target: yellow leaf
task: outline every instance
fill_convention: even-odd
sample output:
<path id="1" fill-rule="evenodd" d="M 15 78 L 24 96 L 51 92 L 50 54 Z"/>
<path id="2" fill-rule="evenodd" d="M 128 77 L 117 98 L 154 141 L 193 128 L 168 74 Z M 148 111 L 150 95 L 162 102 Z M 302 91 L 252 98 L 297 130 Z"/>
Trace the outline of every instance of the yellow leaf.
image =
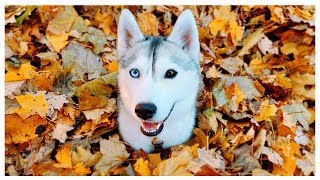
<path id="1" fill-rule="evenodd" d="M 100 152 L 98 152 L 94 154 L 91 153 L 90 150 L 87 150 L 85 149 L 81 146 L 77 146 L 77 150 L 76 152 L 72 151 L 72 164 L 74 165 L 78 165 L 80 163 L 84 163 L 84 165 L 89 166 L 93 166 L 101 159 L 102 155 Z"/>
<path id="2" fill-rule="evenodd" d="M 229 33 L 235 46 L 237 42 L 242 39 L 243 33 L 243 28 L 237 24 L 238 16 L 236 12 L 231 11 L 231 6 L 227 5 L 229 6 L 221 6 L 214 9 L 214 20 L 210 22 L 209 27 L 210 31 L 213 36 L 215 36 L 220 32 L 223 37 L 227 37 Z"/>
<path id="3" fill-rule="evenodd" d="M 21 64 L 20 68 L 10 68 L 6 74 L 5 75 L 5 81 L 8 82 L 13 81 L 17 81 L 29 79 L 31 79 L 38 73 L 34 70 L 35 68 L 29 63 L 24 63 L 26 64 Z"/>
<path id="4" fill-rule="evenodd" d="M 69 42 L 67 41 L 69 36 L 69 33 L 63 33 L 58 35 L 51 33 L 49 32 L 51 31 L 46 31 L 46 35 L 47 39 L 51 44 L 55 50 L 55 51 L 59 53 L 61 49 L 65 47 Z"/>
<path id="5" fill-rule="evenodd" d="M 249 66 L 253 73 L 256 74 L 260 74 L 262 73 L 262 69 L 268 68 L 268 63 L 267 65 L 264 61 L 263 63 L 263 60 L 258 58 L 255 58 L 250 61 L 250 65 Z"/>
<path id="6" fill-rule="evenodd" d="M 153 14 L 149 12 L 144 12 L 146 13 L 141 13 L 137 14 L 137 22 L 142 32 L 147 35 L 157 36 L 159 35 L 158 28 L 159 22 L 156 16 Z"/>
<path id="7" fill-rule="evenodd" d="M 243 28 L 241 26 L 240 27 L 236 21 L 232 21 L 230 24 L 229 28 L 229 32 L 231 35 L 232 39 L 236 41 L 240 41 L 242 39 L 243 33 Z"/>
<path id="8" fill-rule="evenodd" d="M 148 154 L 149 164 L 149 168 L 150 170 L 154 170 L 157 166 L 162 160 L 161 161 L 160 153 L 151 153 L 153 154 Z"/>
<path id="9" fill-rule="evenodd" d="M 187 150 L 185 150 L 176 157 L 172 157 L 164 161 L 160 162 L 158 166 L 154 169 L 153 174 L 153 175 L 160 176 L 176 176 L 174 175 L 181 176 L 193 176 L 193 175 L 189 170 L 188 172 L 187 167 L 189 163 L 193 158 L 192 154 Z"/>
<path id="10" fill-rule="evenodd" d="M 143 158 L 139 158 L 135 164 L 133 165 L 134 169 L 134 170 L 138 175 L 145 176 L 150 176 L 151 174 L 150 169 L 148 167 L 149 162 L 147 160 L 143 160 Z"/>
<path id="11" fill-rule="evenodd" d="M 198 144 L 199 142 L 200 148 L 206 147 L 207 145 L 207 137 L 205 133 L 199 128 L 195 128 L 193 131 L 195 135 L 195 140 Z"/>
<path id="12" fill-rule="evenodd" d="M 72 168 L 71 152 L 71 148 L 70 145 L 63 145 L 58 151 L 57 155 L 55 156 L 57 161 L 58 161 L 59 164 L 54 164 L 54 167 L 59 168 L 57 167 L 62 168 Z"/>
<path id="13" fill-rule="evenodd" d="M 271 121 L 270 116 L 275 116 L 278 109 L 274 104 L 270 105 L 269 103 L 268 105 L 268 100 L 261 102 L 261 105 L 259 109 L 259 114 L 255 116 L 255 119 L 259 122 L 264 120 L 269 121 Z"/>
<path id="14" fill-rule="evenodd" d="M 91 172 L 90 168 L 85 166 L 83 162 L 78 163 L 74 168 L 74 172 L 75 170 L 76 175 L 83 176 L 84 176 L 91 173 Z"/>
<path id="15" fill-rule="evenodd" d="M 13 112 L 14 112 L 18 113 L 21 118 L 25 119 L 32 115 L 37 114 L 38 114 L 42 117 L 45 117 L 48 112 L 48 104 L 43 94 L 39 93 L 40 94 L 36 97 L 28 93 L 25 94 L 27 95 L 23 95 L 15 96 L 15 97 L 17 101 L 20 105 L 22 107 L 13 110 Z"/>
<path id="16" fill-rule="evenodd" d="M 52 84 L 54 79 L 50 79 L 50 75 L 51 74 L 47 73 L 44 75 L 39 75 L 35 76 L 35 77 L 32 82 L 32 84 L 33 86 L 38 88 L 38 90 L 52 91 Z"/>
<path id="17" fill-rule="evenodd" d="M 119 135 L 112 135 L 114 136 L 110 136 L 109 141 L 104 139 L 100 141 L 100 151 L 103 155 L 103 156 L 100 160 L 95 166 L 95 170 L 97 170 L 92 174 L 95 175 L 107 175 L 109 174 L 118 167 L 128 158 L 130 154 L 126 151 L 126 148 L 122 141 L 119 140 Z"/>
<path id="18" fill-rule="evenodd" d="M 118 71 L 118 62 L 114 61 L 112 61 L 108 64 L 108 68 L 107 69 L 109 73 L 116 72 Z"/>
<path id="19" fill-rule="evenodd" d="M 274 164 L 273 165 L 273 172 L 271 172 L 275 175 L 288 176 L 293 176 L 296 168 L 296 161 L 293 156 L 292 154 L 288 157 L 284 158 L 284 163 L 282 167 L 278 165 Z"/>
<path id="20" fill-rule="evenodd" d="M 225 29 L 224 23 L 224 19 L 219 17 L 216 18 L 212 21 L 210 22 L 208 26 L 209 26 L 210 32 L 213 36 L 217 36 L 218 32 Z"/>
<path id="21" fill-rule="evenodd" d="M 38 115 L 34 115 L 26 119 L 22 119 L 19 115 L 15 114 L 10 114 L 5 116 L 5 142 L 6 144 L 17 143 L 23 143 L 28 141 L 29 140 L 33 139 L 39 135 L 35 134 L 36 132 L 37 127 L 41 125 L 46 125 L 46 120 Z"/>
<path id="22" fill-rule="evenodd" d="M 249 49 L 259 42 L 262 38 L 264 36 L 263 29 L 264 28 L 261 28 L 252 33 L 247 36 L 243 41 L 243 45 L 244 45 L 242 49 L 239 52 L 239 56 L 242 56 L 246 54 L 249 54 Z"/>

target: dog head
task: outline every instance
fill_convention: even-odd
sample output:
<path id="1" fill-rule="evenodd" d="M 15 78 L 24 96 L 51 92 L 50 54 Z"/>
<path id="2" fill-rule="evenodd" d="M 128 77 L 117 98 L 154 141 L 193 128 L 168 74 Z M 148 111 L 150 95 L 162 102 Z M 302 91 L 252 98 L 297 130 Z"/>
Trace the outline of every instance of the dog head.
<path id="1" fill-rule="evenodd" d="M 143 35 L 131 12 L 125 9 L 121 14 L 118 26 L 118 41 L 117 47 L 119 59 L 119 72 L 118 81 L 121 99 L 124 107 L 131 116 L 141 123 L 142 131 L 147 135 L 151 136 L 159 134 L 163 126 L 163 122 L 170 118 L 171 113 L 185 107 L 177 107 L 177 102 L 182 102 L 186 99 L 190 99 L 191 95 L 196 100 L 199 87 L 199 57 L 200 49 L 198 37 L 198 32 L 194 18 L 190 10 L 186 10 L 180 15 L 171 33 L 168 37 L 155 36 L 147 36 Z"/>

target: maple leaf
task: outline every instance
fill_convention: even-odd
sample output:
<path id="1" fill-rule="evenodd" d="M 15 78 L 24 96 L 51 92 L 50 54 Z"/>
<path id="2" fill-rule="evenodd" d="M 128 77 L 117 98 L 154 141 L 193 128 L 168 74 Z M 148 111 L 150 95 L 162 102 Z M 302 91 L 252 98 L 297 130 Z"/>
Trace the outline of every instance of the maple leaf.
<path id="1" fill-rule="evenodd" d="M 133 166 L 134 167 L 134 171 L 139 175 L 144 176 L 150 176 L 151 174 L 151 172 L 149 168 L 148 167 L 149 162 L 148 161 L 143 159 L 144 158 L 139 158 Z"/>
<path id="2" fill-rule="evenodd" d="M 193 174 L 189 171 L 187 170 L 187 166 L 189 163 L 193 158 L 192 154 L 187 150 L 183 150 L 178 156 L 174 157 L 172 157 L 159 163 L 157 167 L 154 170 L 152 174 L 154 175 L 161 176 L 172 176 L 176 175 L 183 176 L 193 176 Z"/>
<path id="3" fill-rule="evenodd" d="M 54 164 L 53 166 L 57 168 L 72 168 L 72 161 L 71 154 L 72 156 L 71 149 L 70 145 L 64 145 L 60 147 L 57 154 L 56 155 L 56 160 L 57 160 L 59 164 Z"/>
<path id="4" fill-rule="evenodd" d="M 26 64 L 21 64 L 20 68 L 10 68 L 8 71 L 5 75 L 5 80 L 6 82 L 15 81 L 19 81 L 28 79 L 32 79 L 37 73 L 35 70 L 35 68 L 29 63 L 24 63 Z"/>
<path id="5" fill-rule="evenodd" d="M 218 62 L 222 68 L 229 72 L 229 73 L 234 74 L 242 70 L 243 62 L 244 64 L 243 60 L 238 57 L 229 57 L 227 58 L 226 58 L 222 60 L 220 61 L 222 62 Z"/>
<path id="6" fill-rule="evenodd" d="M 100 152 L 93 154 L 88 150 L 85 149 L 81 146 L 77 146 L 76 152 L 74 151 L 72 151 L 72 164 L 73 166 L 77 166 L 80 163 L 85 163 L 83 164 L 89 167 L 93 166 L 101 159 L 102 155 Z"/>
<path id="7" fill-rule="evenodd" d="M 48 111 L 48 104 L 46 100 L 44 95 L 41 93 L 36 97 L 28 93 L 25 94 L 27 95 L 23 95 L 15 96 L 15 97 L 18 103 L 19 103 L 21 107 L 14 110 L 11 112 L 15 112 L 18 113 L 21 118 L 25 119 L 32 115 L 37 114 L 38 114 L 42 117 L 44 117 L 47 115 Z"/>
<path id="8" fill-rule="evenodd" d="M 109 136 L 109 140 L 101 140 L 100 143 L 100 151 L 103 155 L 99 162 L 94 166 L 95 170 L 96 171 L 92 174 L 95 175 L 104 175 L 109 174 L 119 166 L 128 158 L 130 154 L 126 151 L 126 148 L 124 144 L 119 139 L 119 135 Z"/>
<path id="9" fill-rule="evenodd" d="M 243 41 L 244 46 L 243 47 L 239 52 L 239 56 L 242 56 L 246 54 L 249 54 L 249 49 L 253 47 L 256 44 L 262 39 L 263 36 L 264 38 L 263 28 L 259 28 L 259 29 L 252 33 L 247 36 Z"/>
<path id="10" fill-rule="evenodd" d="M 23 80 L 21 81 L 5 82 L 5 96 L 11 98 L 9 99 L 13 99 L 14 98 L 14 94 L 16 95 L 21 93 L 21 91 L 19 90 L 21 87 L 25 82 L 25 80 Z"/>
<path id="11" fill-rule="evenodd" d="M 205 165 L 212 169 L 217 169 L 224 170 L 225 168 L 225 161 L 221 154 L 217 153 L 212 150 L 206 151 L 203 147 L 202 149 L 198 148 L 198 158 L 191 161 L 187 167 L 187 169 L 191 171 L 195 174 L 201 171 L 201 167 Z"/>
<path id="12" fill-rule="evenodd" d="M 263 101 L 260 106 L 259 111 L 257 116 L 255 116 L 255 119 L 259 122 L 264 120 L 269 121 L 271 121 L 270 116 L 276 116 L 276 112 L 278 111 L 278 108 L 273 104 L 270 105 L 268 102 L 268 100 L 264 101 Z"/>
<path id="13" fill-rule="evenodd" d="M 270 148 L 266 147 L 263 147 L 262 150 L 262 154 L 264 154 L 268 156 L 268 160 L 275 164 L 280 165 L 278 166 L 283 166 L 283 158 L 276 152 Z"/>
<path id="14" fill-rule="evenodd" d="M 27 140 L 33 139 L 39 135 L 35 133 L 38 126 L 42 125 L 46 125 L 46 120 L 38 115 L 39 114 L 33 115 L 25 119 L 22 119 L 18 114 L 14 113 L 15 114 L 10 114 L 5 116 L 5 142 L 6 144 L 17 143 L 23 143 L 29 141 Z"/>
<path id="15" fill-rule="evenodd" d="M 279 54 L 279 49 L 278 47 L 273 45 L 273 43 L 268 37 L 264 35 L 258 43 L 258 46 L 261 52 L 265 55 L 268 53 L 269 54 Z"/>
<path id="16" fill-rule="evenodd" d="M 109 98 L 111 99 L 108 99 L 107 103 L 104 107 L 100 108 L 93 109 L 91 110 L 87 110 L 83 111 L 84 114 L 88 120 L 93 120 L 93 121 L 96 125 L 101 119 L 101 115 L 105 113 L 111 113 L 115 111 L 117 107 L 116 106 L 116 100 L 113 98 Z"/>
<path id="17" fill-rule="evenodd" d="M 80 38 L 83 32 L 87 32 L 88 30 L 87 25 L 85 21 L 81 16 L 77 16 L 70 30 L 69 36 L 74 36 L 72 37 Z"/>
<path id="18" fill-rule="evenodd" d="M 137 22 L 140 28 L 143 33 L 148 35 L 157 36 L 159 35 L 158 28 L 159 22 L 154 14 L 153 14 L 149 12 L 144 12 L 146 13 L 141 13 L 137 14 Z"/>
<path id="19" fill-rule="evenodd" d="M 308 176 L 312 173 L 315 173 L 315 154 L 313 153 L 311 153 L 305 150 L 303 150 L 304 155 L 303 157 L 298 159 L 296 162 L 297 162 L 297 166 L 301 169 L 304 175 Z"/>
<path id="20" fill-rule="evenodd" d="M 243 174 L 245 174 L 251 171 L 256 168 L 261 168 L 261 166 L 256 158 L 253 157 L 250 153 L 250 146 L 246 144 L 244 144 L 239 148 L 233 151 L 234 155 L 235 153 L 236 159 L 233 165 L 232 166 L 233 168 L 237 167 L 241 167 L 244 169 Z"/>
<path id="21" fill-rule="evenodd" d="M 98 77 L 101 75 L 106 73 L 106 71 L 103 67 L 102 65 L 101 58 L 98 56 L 94 55 L 92 51 L 91 50 L 73 42 L 71 42 L 67 47 L 62 49 L 63 68 L 66 69 L 70 67 L 72 67 L 71 73 L 73 74 L 72 79 L 73 81 L 78 80 L 82 80 L 85 73 L 88 73 L 88 79 L 90 80 Z"/>
<path id="22" fill-rule="evenodd" d="M 95 48 L 93 49 L 95 54 L 99 54 L 99 53 L 103 52 L 104 46 L 106 43 L 107 45 L 107 38 L 104 33 L 104 32 L 99 29 L 93 27 L 89 27 L 88 30 L 88 32 L 83 34 L 81 38 L 79 39 L 80 41 L 89 42 L 93 44 Z"/>
<path id="23" fill-rule="evenodd" d="M 70 6 L 65 6 L 61 8 L 60 8 L 54 18 L 48 23 L 47 30 L 54 34 L 58 35 L 69 32 L 69 31 L 73 24 L 75 20 L 78 15 L 74 7 Z"/>
<path id="24" fill-rule="evenodd" d="M 65 143 L 66 140 L 68 136 L 67 136 L 66 132 L 70 131 L 70 130 L 74 129 L 74 128 L 67 125 L 62 124 L 58 123 L 55 128 L 53 132 L 52 133 L 52 138 L 57 139 L 62 143 Z"/>
<path id="25" fill-rule="evenodd" d="M 302 125 L 304 129 L 308 131 L 309 129 L 309 121 L 311 117 L 311 116 L 307 109 L 302 105 L 293 103 L 293 104 L 290 105 L 290 104 L 282 106 L 281 109 L 283 113 L 283 124 L 287 126 L 288 127 L 295 127 L 297 121 Z"/>
<path id="26" fill-rule="evenodd" d="M 225 37 L 227 37 L 229 33 L 230 34 L 232 38 L 233 43 L 236 45 L 237 42 L 242 39 L 243 33 L 243 27 L 239 26 L 236 20 L 238 19 L 237 15 L 235 12 L 231 11 L 231 6 L 221 6 L 219 7 L 214 9 L 214 20 L 210 22 L 209 26 L 211 34 L 214 36 L 217 36 L 217 33 L 221 31 L 221 34 Z"/>
<path id="27" fill-rule="evenodd" d="M 65 47 L 69 42 L 67 41 L 68 39 L 69 33 L 63 33 L 58 35 L 48 32 L 46 34 L 47 39 L 51 44 L 57 53 L 60 53 L 61 49 Z"/>

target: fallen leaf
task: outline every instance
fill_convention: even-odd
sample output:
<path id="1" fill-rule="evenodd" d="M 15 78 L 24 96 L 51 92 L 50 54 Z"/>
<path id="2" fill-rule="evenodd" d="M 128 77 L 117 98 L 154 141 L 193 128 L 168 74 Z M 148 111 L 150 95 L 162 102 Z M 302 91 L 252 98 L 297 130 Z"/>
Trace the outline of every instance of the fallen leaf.
<path id="1" fill-rule="evenodd" d="M 174 157 L 172 157 L 159 163 L 157 167 L 154 170 L 152 174 L 152 175 L 159 176 L 172 176 L 176 175 L 183 176 L 192 176 L 193 174 L 189 171 L 186 168 L 188 164 L 193 158 L 192 154 L 187 150 L 183 150 L 178 156 Z"/>
<path id="2" fill-rule="evenodd" d="M 103 155 L 103 156 L 99 162 L 94 166 L 95 170 L 94 175 L 106 175 L 111 173 L 111 171 L 112 171 L 118 167 L 128 158 L 130 154 L 126 151 L 126 148 L 124 144 L 119 139 L 119 135 L 115 135 L 110 137 L 109 136 L 109 140 L 101 140 L 100 143 L 100 151 Z"/>
<path id="3" fill-rule="evenodd" d="M 143 176 L 150 176 L 151 174 L 151 172 L 149 168 L 148 169 L 148 164 L 149 164 L 148 160 L 144 160 L 143 158 L 139 158 L 133 166 L 134 168 L 134 170 L 138 175 Z"/>
<path id="4" fill-rule="evenodd" d="M 5 96 L 11 99 L 15 98 L 14 97 L 14 95 L 18 95 L 22 92 L 20 90 L 21 86 L 25 83 L 25 80 L 23 80 L 21 81 L 5 82 Z"/>
<path id="5" fill-rule="evenodd" d="M 78 15 L 75 9 L 71 6 L 65 6 L 61 8 L 60 8 L 57 13 L 55 17 L 48 23 L 47 30 L 56 35 L 59 35 L 63 33 L 68 33 L 73 24 L 75 20 Z"/>
<path id="6" fill-rule="evenodd" d="M 106 43 L 107 45 L 107 38 L 104 33 L 104 32 L 99 29 L 92 27 L 88 27 L 88 32 L 83 34 L 81 38 L 80 37 L 80 41 L 89 42 L 93 44 L 95 48 L 93 49 L 95 54 L 99 54 L 99 53 L 103 52 L 103 50 Z"/>
<path id="7" fill-rule="evenodd" d="M 53 166 L 57 168 L 72 168 L 72 163 L 71 159 L 73 158 L 71 158 L 72 152 L 71 154 L 71 149 L 70 145 L 62 145 L 59 149 L 56 156 L 56 160 L 57 160 L 59 164 L 54 164 Z"/>
<path id="8" fill-rule="evenodd" d="M 252 170 L 257 168 L 261 168 L 261 166 L 256 158 L 250 154 L 250 146 L 246 144 L 244 144 L 239 148 L 233 151 L 236 157 L 235 161 L 232 166 L 233 168 L 238 167 L 242 167 L 243 169 L 243 174 L 246 174 L 252 171 Z"/>
<path id="9" fill-rule="evenodd" d="M 311 153 L 305 150 L 303 150 L 304 155 L 301 159 L 297 159 L 297 165 L 301 170 L 305 176 L 310 176 L 312 172 L 314 175 L 315 171 L 315 157 L 314 153 Z"/>
<path id="10" fill-rule="evenodd" d="M 77 146 L 77 147 L 76 151 L 72 151 L 72 165 L 75 166 L 80 163 L 83 163 L 83 165 L 90 167 L 95 165 L 101 159 L 102 155 L 100 152 L 93 154 L 88 150 L 85 149 L 81 146 Z"/>
<path id="11" fill-rule="evenodd" d="M 264 35 L 263 30 L 263 28 L 260 28 L 254 32 L 249 34 L 243 41 L 244 46 L 243 47 L 239 52 L 238 55 L 241 56 L 246 55 L 244 54 L 249 54 L 249 49 L 250 49 L 261 40 Z"/>
<path id="12" fill-rule="evenodd" d="M 227 57 L 229 58 L 224 58 L 226 59 L 221 60 L 221 64 L 220 67 L 221 67 L 230 73 L 230 74 L 234 74 L 242 70 L 243 62 L 244 64 L 243 60 L 238 57 Z"/>
<path id="13" fill-rule="evenodd" d="M 28 93 L 25 94 L 27 95 L 23 95 L 15 96 L 15 97 L 17 101 L 20 105 L 21 107 L 12 111 L 13 112 L 17 113 L 21 118 L 25 119 L 32 115 L 37 114 L 41 116 L 41 117 L 45 117 L 47 115 L 48 111 L 48 104 L 46 100 L 44 95 L 40 93 L 36 97 Z"/>
<path id="14" fill-rule="evenodd" d="M 262 150 L 262 154 L 264 154 L 268 156 L 268 160 L 273 163 L 280 166 L 283 166 L 283 158 L 276 152 L 270 148 L 266 147 L 263 147 Z"/>
<path id="15" fill-rule="evenodd" d="M 24 63 L 26 64 L 21 64 L 20 68 L 10 68 L 8 71 L 5 75 L 5 80 L 6 82 L 15 81 L 19 81 L 28 79 L 32 79 L 37 73 L 35 70 L 35 68 L 29 63 Z"/>
<path id="16" fill-rule="evenodd" d="M 258 46 L 261 52 L 265 55 L 268 53 L 269 54 L 279 54 L 279 49 L 278 47 L 273 45 L 273 43 L 267 36 L 263 36 L 259 42 L 258 41 Z"/>
<path id="17" fill-rule="evenodd" d="M 293 102 L 292 104 L 288 104 L 281 107 L 281 109 L 283 113 L 283 124 L 287 126 L 288 127 L 295 127 L 297 121 L 302 125 L 304 129 L 308 131 L 309 129 L 309 121 L 311 117 L 310 113 L 307 110 L 304 106 L 300 104 L 296 104 Z"/>
<path id="18" fill-rule="evenodd" d="M 67 42 L 69 35 L 69 33 L 65 33 L 59 34 L 58 35 L 48 32 L 46 32 L 46 37 L 47 39 L 51 44 L 57 53 L 60 53 L 61 49 L 63 49 L 69 42 L 68 40 Z"/>
<path id="19" fill-rule="evenodd" d="M 259 114 L 255 116 L 255 119 L 259 122 L 264 120 L 267 121 L 271 121 L 270 116 L 276 116 L 276 111 L 277 113 L 278 109 L 274 104 L 269 104 L 268 100 L 264 101 L 263 101 L 260 106 L 259 111 L 256 113 Z"/>
<path id="20" fill-rule="evenodd" d="M 78 80 L 82 80 L 85 73 L 88 73 L 88 79 L 91 80 L 100 76 L 106 73 L 106 71 L 102 66 L 101 58 L 98 56 L 94 55 L 90 49 L 83 47 L 83 46 L 72 42 L 65 48 L 62 51 L 63 68 L 66 69 L 70 67 L 72 67 L 71 73 L 73 74 L 72 79 L 73 81 Z"/>
<path id="21" fill-rule="evenodd" d="M 18 114 L 14 113 L 15 114 L 11 114 L 5 115 L 5 143 L 7 144 L 16 143 L 23 143 L 33 139 L 39 135 L 35 133 L 38 126 L 42 125 L 45 126 L 46 124 L 46 120 L 38 115 L 33 115 L 25 119 L 22 119 Z"/>
<path id="22" fill-rule="evenodd" d="M 87 26 L 84 20 L 81 16 L 77 16 L 75 19 L 75 20 L 69 32 L 69 36 L 76 37 L 76 38 L 80 38 L 82 34 L 83 33 L 88 31 L 88 30 Z"/>
<path id="23" fill-rule="evenodd" d="M 52 133 L 52 138 L 55 139 L 59 140 L 61 143 L 65 143 L 65 142 L 68 137 L 66 133 L 71 130 L 74 129 L 74 128 L 67 125 L 62 124 L 58 123 L 60 124 L 57 124 L 53 132 Z"/>
<path id="24" fill-rule="evenodd" d="M 137 22 L 142 32 L 147 35 L 157 36 L 159 35 L 158 28 L 159 22 L 155 15 L 149 12 L 144 12 L 146 13 L 141 13 L 137 14 Z"/>

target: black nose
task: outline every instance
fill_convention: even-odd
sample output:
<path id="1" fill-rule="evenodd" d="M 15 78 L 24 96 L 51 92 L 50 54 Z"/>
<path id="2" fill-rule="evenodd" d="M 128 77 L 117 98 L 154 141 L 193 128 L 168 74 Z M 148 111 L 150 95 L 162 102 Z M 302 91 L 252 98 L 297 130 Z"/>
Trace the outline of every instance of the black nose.
<path id="1" fill-rule="evenodd" d="M 144 119 L 144 120 L 152 118 L 156 112 L 157 108 L 153 103 L 139 103 L 141 104 L 137 104 L 135 110 L 136 115 L 142 119 Z"/>

